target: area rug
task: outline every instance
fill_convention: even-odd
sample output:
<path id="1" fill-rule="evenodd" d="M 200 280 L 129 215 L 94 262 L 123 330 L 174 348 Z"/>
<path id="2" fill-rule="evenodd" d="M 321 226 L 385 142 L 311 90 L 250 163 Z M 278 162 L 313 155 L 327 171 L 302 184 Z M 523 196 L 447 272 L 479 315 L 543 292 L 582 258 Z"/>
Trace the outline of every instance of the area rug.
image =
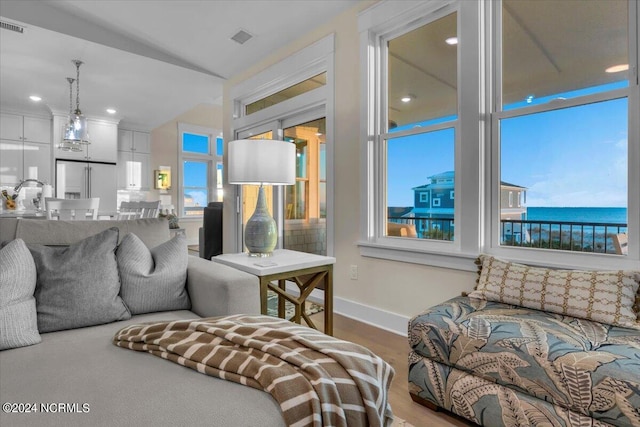
<path id="1" fill-rule="evenodd" d="M 391 427 L 414 427 L 413 425 L 409 423 L 404 420 L 397 417 L 394 417 L 394 420 Z"/>
<path id="2" fill-rule="evenodd" d="M 268 315 L 277 316 L 278 301 L 277 294 L 269 289 L 267 299 L 268 299 L 267 303 Z M 306 312 L 309 315 L 317 313 L 323 311 L 323 307 L 307 300 L 305 304 Z M 285 315 L 288 320 L 293 317 L 295 310 L 293 304 L 285 300 Z"/>

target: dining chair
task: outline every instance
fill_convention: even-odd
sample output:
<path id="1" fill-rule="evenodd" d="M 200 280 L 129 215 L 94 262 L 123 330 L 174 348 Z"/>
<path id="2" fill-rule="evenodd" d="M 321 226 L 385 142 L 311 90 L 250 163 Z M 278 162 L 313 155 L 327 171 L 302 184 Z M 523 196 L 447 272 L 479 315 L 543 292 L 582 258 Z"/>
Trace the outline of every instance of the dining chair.
<path id="1" fill-rule="evenodd" d="M 47 215 L 47 219 L 52 220 L 97 220 L 100 198 L 76 199 L 67 199 L 45 198 L 45 207 Z"/>
<path id="2" fill-rule="evenodd" d="M 150 218 L 157 218 L 160 212 L 160 200 L 156 201 L 148 201 L 121 202 L 118 217 L 117 219 L 127 219 Z"/>

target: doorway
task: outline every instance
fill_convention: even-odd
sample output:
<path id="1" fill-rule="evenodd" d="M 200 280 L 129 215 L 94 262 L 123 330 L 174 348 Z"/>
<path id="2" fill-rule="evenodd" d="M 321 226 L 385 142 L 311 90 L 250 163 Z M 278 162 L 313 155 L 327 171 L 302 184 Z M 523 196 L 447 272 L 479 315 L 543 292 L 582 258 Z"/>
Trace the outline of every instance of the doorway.
<path id="1" fill-rule="evenodd" d="M 270 213 L 277 222 L 279 233 L 278 248 L 282 248 L 323 255 L 327 255 L 327 176 L 326 121 L 323 108 L 313 115 L 305 114 L 272 122 L 267 130 L 263 127 L 244 130 L 237 133 L 237 139 L 275 139 L 273 135 L 282 135 L 283 140 L 296 144 L 296 183 L 290 186 L 278 187 L 265 186 L 265 194 Z M 241 229 L 239 235 L 244 251 L 244 226 L 255 210 L 259 186 L 253 185 L 242 185 L 241 190 L 239 215 Z"/>
<path id="2" fill-rule="evenodd" d="M 296 181 L 295 185 L 285 187 L 284 204 L 284 223 L 283 248 L 322 255 L 326 255 L 327 251 L 326 214 L 326 118 L 321 118 L 284 128 L 284 139 L 296 144 Z"/>

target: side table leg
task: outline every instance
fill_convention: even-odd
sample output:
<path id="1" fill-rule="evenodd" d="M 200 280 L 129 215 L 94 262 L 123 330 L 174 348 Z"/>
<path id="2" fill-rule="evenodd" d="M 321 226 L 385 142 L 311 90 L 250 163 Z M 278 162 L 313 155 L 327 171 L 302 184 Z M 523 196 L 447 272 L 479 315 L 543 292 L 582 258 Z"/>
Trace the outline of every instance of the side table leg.
<path id="1" fill-rule="evenodd" d="M 324 333 L 328 335 L 333 336 L 333 265 L 328 265 L 328 271 L 325 277 L 324 302 Z"/>
<path id="2" fill-rule="evenodd" d="M 267 295 L 268 285 L 269 281 L 265 278 L 261 277 L 260 280 L 260 304 L 261 314 L 263 315 L 267 315 L 268 313 L 267 302 Z"/>
<path id="3" fill-rule="evenodd" d="M 285 299 L 279 295 L 278 296 L 278 317 L 285 319 Z M 286 280 L 282 279 L 278 281 L 278 287 L 284 291 L 286 290 Z"/>

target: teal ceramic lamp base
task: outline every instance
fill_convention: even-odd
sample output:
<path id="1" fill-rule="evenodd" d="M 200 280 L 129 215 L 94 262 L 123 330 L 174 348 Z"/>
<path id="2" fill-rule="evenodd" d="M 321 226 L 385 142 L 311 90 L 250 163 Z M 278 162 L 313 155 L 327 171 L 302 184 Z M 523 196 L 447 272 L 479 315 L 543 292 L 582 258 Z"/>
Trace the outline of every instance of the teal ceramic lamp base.
<path id="1" fill-rule="evenodd" d="M 245 237 L 244 235 L 245 245 L 249 252 L 249 256 L 260 257 L 266 257 L 271 256 L 277 244 L 278 236 L 276 222 L 270 214 L 267 207 L 263 186 L 261 185 L 259 189 L 258 199 L 255 211 L 248 221 L 245 227 Z"/>

